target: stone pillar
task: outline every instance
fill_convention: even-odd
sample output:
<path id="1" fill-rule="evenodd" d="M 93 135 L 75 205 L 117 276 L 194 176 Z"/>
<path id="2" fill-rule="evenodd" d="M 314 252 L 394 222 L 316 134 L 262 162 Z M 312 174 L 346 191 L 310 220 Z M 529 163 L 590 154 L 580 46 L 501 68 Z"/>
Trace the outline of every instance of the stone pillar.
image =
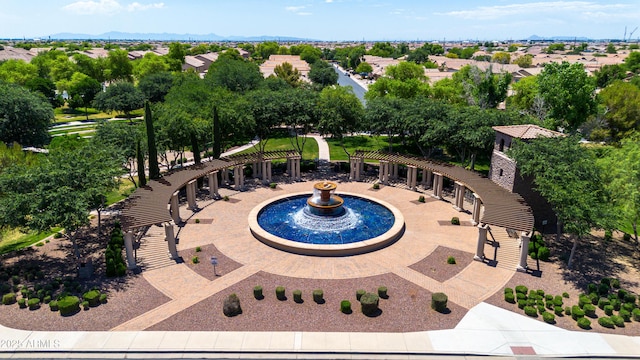
<path id="1" fill-rule="evenodd" d="M 186 189 L 187 197 L 188 209 L 193 211 L 197 210 L 196 193 L 197 180 L 192 180 L 187 184 Z"/>
<path id="2" fill-rule="evenodd" d="M 487 239 L 487 235 L 488 225 L 484 225 L 480 224 L 478 226 L 478 236 L 476 252 L 474 256 L 474 260 L 479 261 L 483 261 L 484 259 L 484 246 Z"/>
<path id="3" fill-rule="evenodd" d="M 239 169 L 239 165 L 236 165 L 234 168 L 234 189 L 237 190 L 239 189 L 239 183 L 240 181 L 238 169 Z"/>
<path id="4" fill-rule="evenodd" d="M 410 165 L 409 167 L 408 165 L 407 180 L 407 184 L 411 190 L 415 191 L 417 188 L 417 178 L 418 170 L 416 166 L 414 166 Z"/>
<path id="5" fill-rule="evenodd" d="M 297 180 L 301 180 L 301 158 L 299 155 L 295 160 L 295 171 L 296 175 L 295 179 Z"/>
<path id="6" fill-rule="evenodd" d="M 399 167 L 398 163 L 392 163 L 391 166 L 391 178 L 394 179 L 398 179 L 398 167 Z"/>
<path id="7" fill-rule="evenodd" d="M 433 188 L 433 194 L 432 196 L 437 199 L 442 199 L 443 181 L 443 175 L 438 173 L 434 173 Z"/>
<path id="8" fill-rule="evenodd" d="M 267 163 L 266 160 L 260 163 L 261 167 L 260 165 L 261 179 L 264 181 L 268 181 L 267 167 Z"/>
<path id="9" fill-rule="evenodd" d="M 433 183 L 433 175 L 432 171 L 425 169 L 423 169 L 422 178 L 422 184 L 425 189 L 432 187 Z"/>
<path id="10" fill-rule="evenodd" d="M 382 160 L 380 160 L 379 165 L 379 183 L 384 183 L 385 181 L 386 174 L 385 171 L 385 167 L 386 161 Z"/>
<path id="11" fill-rule="evenodd" d="M 222 170 L 222 181 L 224 185 L 228 184 L 229 180 L 229 168 L 225 168 L 223 169 Z"/>
<path id="12" fill-rule="evenodd" d="M 530 239 L 532 234 L 528 233 L 522 232 L 520 238 L 520 256 L 519 263 L 516 270 L 520 272 L 527 272 L 527 260 L 529 244 Z"/>
<path id="13" fill-rule="evenodd" d="M 464 197 L 466 192 L 466 188 L 465 184 L 456 181 L 455 184 L 455 202 L 454 209 L 461 212 L 464 211 Z"/>
<path id="14" fill-rule="evenodd" d="M 218 192 L 219 188 L 218 183 L 218 171 L 214 171 L 208 174 L 209 194 L 210 198 L 215 198 L 219 196 Z"/>
<path id="15" fill-rule="evenodd" d="M 411 183 L 412 171 L 413 171 L 412 167 L 408 165 L 407 168 L 406 183 L 407 187 L 411 188 Z"/>
<path id="16" fill-rule="evenodd" d="M 182 222 L 182 220 L 180 216 L 179 207 L 179 192 L 177 191 L 172 194 L 172 196 L 170 202 L 171 214 L 173 221 L 177 224 L 183 223 Z"/>
<path id="17" fill-rule="evenodd" d="M 352 157 L 350 160 L 350 180 L 360 181 L 361 174 L 362 168 L 362 158 Z"/>
<path id="18" fill-rule="evenodd" d="M 355 160 L 352 156 L 349 160 L 349 167 L 350 171 L 349 176 L 349 180 L 351 181 L 355 180 L 355 169 L 356 163 L 355 165 Z"/>
<path id="19" fill-rule="evenodd" d="M 124 237 L 125 246 L 127 263 L 127 269 L 131 270 L 137 268 L 137 267 L 134 255 L 133 246 L 133 233 L 130 229 L 129 231 L 125 232 Z"/>
<path id="20" fill-rule="evenodd" d="M 164 222 L 165 236 L 165 241 L 166 239 L 168 245 L 169 255 L 171 259 L 178 259 L 178 254 L 176 245 L 176 241 L 174 233 L 174 229 L 172 224 L 168 222 L 166 222 L 165 224 Z"/>
<path id="21" fill-rule="evenodd" d="M 474 200 L 473 201 L 472 220 L 472 224 L 477 226 L 480 222 L 481 203 L 482 204 L 480 197 L 475 193 L 473 193 Z"/>
<path id="22" fill-rule="evenodd" d="M 267 160 L 265 161 L 266 167 L 265 173 L 266 179 L 267 181 L 271 182 L 272 180 L 272 162 L 271 160 Z"/>
<path id="23" fill-rule="evenodd" d="M 292 177 L 293 179 L 292 170 L 292 158 L 288 157 L 287 157 L 287 173 L 291 179 Z"/>

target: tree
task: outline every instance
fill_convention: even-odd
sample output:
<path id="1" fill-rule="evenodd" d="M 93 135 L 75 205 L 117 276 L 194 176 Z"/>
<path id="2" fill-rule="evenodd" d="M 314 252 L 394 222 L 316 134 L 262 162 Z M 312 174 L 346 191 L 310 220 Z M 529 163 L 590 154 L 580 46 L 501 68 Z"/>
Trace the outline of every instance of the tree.
<path id="1" fill-rule="evenodd" d="M 141 59 L 134 61 L 133 66 L 133 73 L 136 78 L 140 80 L 148 76 L 153 75 L 159 73 L 164 73 L 169 71 L 169 65 L 163 57 L 159 56 L 151 52 L 147 52 Z"/>
<path id="2" fill-rule="evenodd" d="M 520 56 L 513 60 L 513 63 L 523 68 L 528 68 L 532 66 L 533 55 L 529 54 L 525 54 L 521 56 Z"/>
<path id="3" fill-rule="evenodd" d="M 167 94 L 170 90 L 173 84 L 174 77 L 172 73 L 166 71 L 164 72 L 152 73 L 141 78 L 138 84 L 138 88 L 147 100 L 153 103 L 162 102 Z"/>
<path id="4" fill-rule="evenodd" d="M 38 77 L 36 77 L 29 80 L 25 85 L 26 88 L 33 92 L 38 92 L 44 96 L 49 102 L 53 108 L 59 107 L 64 105 L 64 101 L 60 95 L 56 94 L 56 87 L 54 83 L 49 79 Z"/>
<path id="5" fill-rule="evenodd" d="M 102 57 L 94 59 L 84 54 L 77 53 L 73 55 L 73 59 L 77 66 L 78 71 L 96 80 L 101 83 L 106 81 L 106 73 L 109 65 L 107 59 Z"/>
<path id="6" fill-rule="evenodd" d="M 617 52 L 615 45 L 613 43 L 609 43 L 606 48 L 606 53 L 609 54 L 616 54 Z"/>
<path id="7" fill-rule="evenodd" d="M 640 52 L 636 51 L 632 51 L 624 60 L 625 67 L 628 69 L 626 70 L 636 73 L 640 72 Z"/>
<path id="8" fill-rule="evenodd" d="M 638 223 L 640 220 L 640 188 L 640 137 L 636 134 L 635 136 L 622 140 L 620 148 L 611 148 L 606 156 L 600 159 L 599 162 L 607 176 L 605 185 L 612 195 L 612 204 L 614 209 L 613 213 L 617 216 L 618 223 L 627 222 L 631 224 L 636 244 L 640 245 L 638 234 Z"/>
<path id="9" fill-rule="evenodd" d="M 128 52 L 125 50 L 113 50 L 109 52 L 107 59 L 108 68 L 106 71 L 106 79 L 112 81 L 133 81 L 133 66 L 130 61 L 128 57 Z"/>
<path id="10" fill-rule="evenodd" d="M 54 118 L 53 110 L 48 102 L 41 96 L 35 94 L 20 86 L 11 84 L 7 84 L 0 82 L 0 141 L 7 144 L 18 143 L 24 146 L 41 146 L 47 144 L 50 138 L 48 130 Z"/>
<path id="11" fill-rule="evenodd" d="M 507 91 L 512 78 L 511 74 L 507 72 L 498 75 L 493 73 L 491 66 L 484 71 L 480 70 L 477 66 L 472 66 L 466 65 L 453 75 L 453 80 L 462 85 L 463 93 L 469 105 L 474 105 L 484 109 L 489 108 L 496 108 L 498 104 L 505 100 L 507 95 Z"/>
<path id="12" fill-rule="evenodd" d="M 596 86 L 599 88 L 604 88 L 613 82 L 617 80 L 623 80 L 626 76 L 626 71 L 624 66 L 619 64 L 613 64 L 609 65 L 603 65 L 600 69 L 595 71 L 594 75 L 596 79 Z"/>
<path id="13" fill-rule="evenodd" d="M 567 266 L 571 269 L 576 248 L 581 238 L 590 233 L 591 229 L 595 227 L 602 227 L 608 218 L 606 206 L 607 200 L 602 184 L 602 173 L 599 167 L 594 166 L 595 158 L 592 152 L 587 148 L 581 147 L 578 136 L 548 138 L 544 137 L 537 138 L 528 143 L 524 143 L 516 140 L 508 153 L 517 163 L 522 175 L 527 176 L 532 176 L 535 189 L 549 202 L 566 232 L 574 236 L 574 240 Z"/>
<path id="14" fill-rule="evenodd" d="M 594 97 L 595 85 L 594 81 L 585 72 L 583 64 L 563 62 L 562 64 L 554 63 L 546 64 L 538 79 L 539 90 L 542 97 L 549 106 L 549 116 L 553 119 L 556 127 L 561 127 L 570 132 L 574 131 L 594 113 L 596 109 L 596 105 Z"/>
<path id="15" fill-rule="evenodd" d="M 126 164 L 121 166 L 127 169 L 129 179 L 135 187 L 139 187 L 135 179 L 136 165 L 136 146 L 142 137 L 139 127 L 134 124 L 120 122 L 106 121 L 103 120 L 98 123 L 95 133 L 91 140 L 92 145 L 98 147 L 109 147 L 112 152 L 112 156 L 118 160 L 120 164 Z"/>
<path id="16" fill-rule="evenodd" d="M 445 101 L 451 104 L 467 104 L 466 100 L 464 96 L 464 90 L 461 82 L 456 81 L 450 78 L 445 78 L 434 83 L 432 90 L 434 100 L 435 99 Z"/>
<path id="17" fill-rule="evenodd" d="M 169 46 L 169 51 L 166 57 L 170 72 L 171 71 L 178 72 L 182 71 L 182 66 L 185 62 L 186 51 L 182 44 L 176 42 L 172 42 Z"/>
<path id="18" fill-rule="evenodd" d="M 423 66 L 410 62 L 402 62 L 397 65 L 388 66 L 385 71 L 385 75 L 370 86 L 368 91 L 365 95 L 365 99 L 369 100 L 378 97 L 383 97 L 387 96 L 401 98 L 412 98 L 420 96 L 428 96 L 430 92 L 430 88 L 425 75 Z"/>
<path id="19" fill-rule="evenodd" d="M 319 60 L 310 65 L 309 78 L 313 83 L 323 87 L 329 86 L 337 84 L 338 76 L 337 72 L 334 70 L 333 66 L 322 60 Z"/>
<path id="20" fill-rule="evenodd" d="M 497 52 L 493 54 L 492 58 L 492 62 L 502 64 L 509 64 L 511 61 L 511 55 L 507 52 Z"/>
<path id="21" fill-rule="evenodd" d="M 297 68 L 293 68 L 293 67 L 289 62 L 284 62 L 284 63 L 277 65 L 274 70 L 275 76 L 282 79 L 286 82 L 292 87 L 297 87 L 300 83 L 300 73 Z"/>
<path id="22" fill-rule="evenodd" d="M 407 102 L 402 99 L 386 97 L 377 97 L 367 102 L 367 106 L 365 110 L 365 120 L 368 128 L 373 134 L 380 135 L 388 135 L 389 151 L 393 150 L 393 141 L 396 136 L 403 133 L 404 125 L 404 121 L 403 105 Z"/>
<path id="23" fill-rule="evenodd" d="M 320 60 L 322 56 L 322 54 L 321 50 L 317 48 L 310 45 L 306 45 L 300 54 L 300 58 L 305 61 L 309 64 L 313 64 Z"/>
<path id="24" fill-rule="evenodd" d="M 428 58 L 429 55 L 440 55 L 444 54 L 444 48 L 438 44 L 434 44 L 426 43 L 419 48 L 415 49 L 414 51 L 409 53 L 407 60 L 419 64 L 425 63 L 429 61 Z"/>
<path id="25" fill-rule="evenodd" d="M 48 156 L 36 166 L 15 166 L 8 169 L 0 175 L 0 186 L 3 190 L 0 196 L 0 224 L 16 227 L 27 227 L 31 229 L 42 231 L 48 230 L 52 227 L 61 227 L 65 229 L 64 235 L 72 242 L 75 259 L 79 259 L 81 254 L 76 241 L 77 230 L 89 223 L 89 211 L 100 206 L 107 192 L 116 187 L 116 178 L 121 172 L 119 163 L 112 155 L 110 149 L 94 147 L 81 142 L 74 148 L 56 149 L 52 147 Z"/>
<path id="26" fill-rule="evenodd" d="M 129 119 L 131 118 L 130 114 L 132 110 L 140 109 L 144 104 L 144 96 L 132 83 L 124 81 L 111 84 L 105 91 L 98 94 L 94 100 L 95 107 L 102 111 L 113 111 L 124 112 L 125 116 Z"/>
<path id="27" fill-rule="evenodd" d="M 12 146 L 8 146 L 3 142 L 0 141 L 0 174 L 5 169 L 11 166 L 24 166 L 22 165 L 31 166 L 37 164 L 40 156 L 30 151 L 24 151 L 21 145 L 16 142 L 14 142 Z"/>
<path id="28" fill-rule="evenodd" d="M 237 60 L 227 57 L 219 57 L 216 61 L 212 63 L 204 79 L 213 87 L 222 87 L 234 92 L 244 92 L 258 88 L 264 79 L 257 64 L 241 60 Z"/>
<path id="29" fill-rule="evenodd" d="M 537 77 L 533 76 L 529 76 L 522 79 L 512 86 L 513 94 L 507 98 L 506 104 L 508 109 L 513 109 L 532 116 L 536 118 L 541 122 L 546 118 L 548 111 L 548 107 L 539 92 Z"/>
<path id="30" fill-rule="evenodd" d="M 87 121 L 89 120 L 88 115 L 87 108 L 95 98 L 97 94 L 101 92 L 102 88 L 101 84 L 96 80 L 80 72 L 74 74 L 69 84 L 68 92 L 70 99 L 69 104 L 70 108 L 85 107 L 85 113 Z"/>
<path id="31" fill-rule="evenodd" d="M 160 172 L 158 162 L 158 158 L 157 147 L 155 139 L 155 131 L 153 125 L 153 120 L 149 102 L 147 101 L 145 104 L 145 116 L 144 116 L 147 139 L 149 162 L 149 177 L 152 181 L 160 178 Z"/>
<path id="32" fill-rule="evenodd" d="M 35 65 L 28 63 L 23 60 L 10 59 L 0 63 L 0 79 L 10 83 L 14 83 L 20 85 L 24 85 L 30 81 L 38 76 L 37 69 Z"/>
<path id="33" fill-rule="evenodd" d="M 255 51 L 253 55 L 257 60 L 264 60 L 269 59 L 270 56 L 278 53 L 279 46 L 277 42 L 273 41 L 267 41 L 260 43 L 256 46 Z"/>
<path id="34" fill-rule="evenodd" d="M 601 91 L 599 97 L 605 108 L 604 118 L 607 122 L 607 126 L 610 132 L 611 139 L 615 142 L 619 141 L 636 131 L 640 131 L 640 89 L 632 84 L 627 83 L 620 81 L 616 81 Z"/>
<path id="35" fill-rule="evenodd" d="M 373 68 L 369 63 L 365 62 L 361 62 L 355 70 L 356 74 L 357 73 L 363 74 L 361 73 L 369 74 L 373 72 Z"/>
<path id="36" fill-rule="evenodd" d="M 355 95 L 351 87 L 345 87 L 331 86 L 323 89 L 320 93 L 319 106 L 321 113 L 321 117 L 318 124 L 318 130 L 323 135 L 329 135 L 339 140 L 344 149 L 343 139 L 344 135 L 361 129 L 364 112 L 362 104 Z"/>

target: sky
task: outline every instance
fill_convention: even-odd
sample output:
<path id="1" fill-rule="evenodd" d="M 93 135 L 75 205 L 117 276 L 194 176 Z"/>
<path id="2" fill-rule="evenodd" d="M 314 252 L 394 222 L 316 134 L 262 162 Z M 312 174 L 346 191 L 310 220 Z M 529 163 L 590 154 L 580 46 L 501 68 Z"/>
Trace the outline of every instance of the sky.
<path id="1" fill-rule="evenodd" d="M 222 36 L 284 36 L 331 41 L 356 40 L 437 40 L 442 41 L 479 40 L 519 40 L 534 35 L 545 37 L 557 36 L 584 37 L 595 39 L 622 39 L 627 26 L 627 39 L 632 30 L 640 25 L 640 0 L 546 1 L 539 0 L 521 1 L 492 0 L 486 1 L 452 0 L 195 0 L 0 0 L 0 38 L 45 38 L 50 35 L 63 32 L 96 35 L 111 31 L 138 33 L 216 34 Z M 640 37 L 640 31 L 635 31 L 633 39 Z"/>

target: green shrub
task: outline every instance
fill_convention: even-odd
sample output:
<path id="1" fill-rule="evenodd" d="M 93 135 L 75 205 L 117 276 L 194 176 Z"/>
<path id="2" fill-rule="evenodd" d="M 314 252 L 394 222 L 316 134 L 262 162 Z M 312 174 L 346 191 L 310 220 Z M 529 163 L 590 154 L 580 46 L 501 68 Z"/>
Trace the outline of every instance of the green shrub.
<path id="1" fill-rule="evenodd" d="M 606 315 L 610 316 L 613 315 L 613 310 L 614 310 L 612 305 L 605 305 L 603 308 L 604 311 Z"/>
<path id="2" fill-rule="evenodd" d="M 602 327 L 609 328 L 613 329 L 615 327 L 613 322 L 611 318 L 607 317 L 600 317 L 598 320 L 598 324 L 602 326 Z"/>
<path id="3" fill-rule="evenodd" d="M 35 310 L 39 308 L 40 308 L 40 299 L 36 297 L 32 298 L 30 298 L 27 302 L 27 304 L 30 310 Z"/>
<path id="4" fill-rule="evenodd" d="M 607 241 L 613 240 L 612 239 L 612 231 L 610 230 L 605 230 L 604 236 L 604 240 Z"/>
<path id="5" fill-rule="evenodd" d="M 99 305 L 100 303 L 100 292 L 97 290 L 92 290 L 85 292 L 83 295 L 83 300 L 88 302 L 89 306 L 94 307 Z"/>
<path id="6" fill-rule="evenodd" d="M 283 286 L 278 286 L 275 291 L 277 299 L 282 301 L 286 300 L 285 289 Z"/>
<path id="7" fill-rule="evenodd" d="M 615 311 L 619 311 L 621 307 L 622 304 L 620 300 L 616 298 L 610 300 L 613 307 Z"/>
<path id="8" fill-rule="evenodd" d="M 521 293 L 515 293 L 516 297 L 516 299 L 521 300 L 519 299 L 526 300 L 527 300 L 527 296 L 525 294 Z"/>
<path id="9" fill-rule="evenodd" d="M 12 283 L 15 285 L 16 285 L 20 284 L 21 280 L 19 276 L 17 275 L 13 275 L 11 279 L 12 279 Z"/>
<path id="10" fill-rule="evenodd" d="M 235 293 L 231 293 L 223 302 L 223 314 L 228 317 L 236 316 L 242 313 L 242 311 L 239 298 Z"/>
<path id="11" fill-rule="evenodd" d="M 607 298 L 600 298 L 598 302 L 598 306 L 599 308 L 604 310 L 605 307 L 610 305 L 610 300 Z M 613 307 L 612 308 L 613 310 Z"/>
<path id="12" fill-rule="evenodd" d="M 517 302 L 519 310 L 520 309 L 524 309 L 525 306 L 527 306 L 527 301 L 523 299 L 519 299 Z"/>
<path id="13" fill-rule="evenodd" d="M 54 300 L 49 303 L 50 311 L 58 311 L 58 304 L 57 300 Z"/>
<path id="14" fill-rule="evenodd" d="M 553 301 L 554 297 L 552 294 L 547 294 L 544 296 L 545 300 L 546 301 Z"/>
<path id="15" fill-rule="evenodd" d="M 569 293 L 565 292 L 563 292 L 562 297 L 564 298 L 568 298 L 570 297 Z"/>
<path id="16" fill-rule="evenodd" d="M 418 199 L 419 202 L 424 203 L 425 201 L 425 197 L 422 195 L 420 195 Z"/>
<path id="17" fill-rule="evenodd" d="M 596 317 L 596 307 L 592 304 L 585 304 L 585 307 L 584 305 L 583 310 L 585 314 L 585 316 L 593 318 Z"/>
<path id="18" fill-rule="evenodd" d="M 201 248 L 202 247 L 198 246 L 195 248 L 195 252 L 201 252 Z"/>
<path id="19" fill-rule="evenodd" d="M 625 303 L 636 304 L 637 296 L 633 294 L 629 293 L 625 296 L 624 301 Z"/>
<path id="20" fill-rule="evenodd" d="M 43 300 L 44 303 L 47 304 L 51 301 L 51 297 L 52 296 L 48 295 L 44 297 Z"/>
<path id="21" fill-rule="evenodd" d="M 548 300 L 546 301 L 545 302 L 545 307 L 550 310 L 553 310 L 554 309 L 556 305 L 554 304 L 553 300 Z"/>
<path id="22" fill-rule="evenodd" d="M 351 304 L 349 300 L 342 300 L 340 305 L 340 309 L 342 313 L 346 314 L 350 314 L 352 313 Z"/>
<path id="23" fill-rule="evenodd" d="M 587 293 L 592 293 L 597 292 L 597 285 L 593 283 L 589 283 L 587 286 Z"/>
<path id="24" fill-rule="evenodd" d="M 583 308 L 585 304 L 591 304 L 591 299 L 589 296 L 585 295 L 581 295 L 579 298 L 578 306 L 581 308 Z"/>
<path id="25" fill-rule="evenodd" d="M 554 313 L 559 316 L 563 315 L 564 311 L 565 310 L 561 307 L 563 306 L 555 306 L 554 309 Z"/>
<path id="26" fill-rule="evenodd" d="M 196 218 L 194 222 L 197 224 L 201 223 L 200 222 L 200 219 L 198 218 Z M 196 251 L 198 251 L 197 248 Z"/>
<path id="27" fill-rule="evenodd" d="M 558 295 L 559 296 L 555 296 L 553 300 L 554 306 L 563 306 L 563 299 L 562 297 Z"/>
<path id="28" fill-rule="evenodd" d="M 78 297 L 74 296 L 66 296 L 58 300 L 58 307 L 61 315 L 66 316 L 74 314 L 80 310 L 80 301 Z"/>
<path id="29" fill-rule="evenodd" d="M 56 232 L 58 233 L 55 233 L 53 237 L 55 238 L 53 239 L 58 239 L 62 238 L 62 234 L 60 232 Z"/>
<path id="30" fill-rule="evenodd" d="M 107 294 L 103 294 L 105 293 L 101 294 L 100 295 L 99 300 L 101 304 L 106 304 L 108 302 L 108 298 Z"/>
<path id="31" fill-rule="evenodd" d="M 506 287 L 505 289 L 504 287 L 504 291 L 505 295 L 507 293 L 514 293 L 514 290 L 512 288 Z"/>
<path id="32" fill-rule="evenodd" d="M 610 290 L 610 287 L 608 283 L 602 283 L 598 285 L 598 289 L 597 291 L 599 295 L 603 296 L 608 294 Z"/>
<path id="33" fill-rule="evenodd" d="M 538 299 L 538 295 L 537 291 L 533 290 L 530 290 L 528 295 L 529 299 L 537 300 Z"/>
<path id="34" fill-rule="evenodd" d="M 524 311 L 527 316 L 533 317 L 537 317 L 538 313 L 538 311 L 535 307 L 529 306 L 525 306 Z"/>
<path id="35" fill-rule="evenodd" d="M 628 311 L 629 312 L 634 311 L 632 310 L 636 308 L 635 304 L 631 303 L 623 303 L 622 306 L 621 311 L 624 310 Z"/>
<path id="36" fill-rule="evenodd" d="M 367 316 L 375 316 L 378 312 L 379 297 L 375 294 L 371 293 L 365 293 L 360 297 L 361 309 L 362 313 Z"/>
<path id="37" fill-rule="evenodd" d="M 378 190 L 376 189 L 380 189 L 380 184 L 378 183 L 374 183 L 373 185 L 373 189 Z"/>
<path id="38" fill-rule="evenodd" d="M 639 321 L 640 323 L 640 309 L 638 308 L 637 308 L 632 311 L 632 316 L 634 321 Z"/>
<path id="39" fill-rule="evenodd" d="M 592 293 L 587 296 L 590 298 L 591 302 L 591 304 L 596 305 L 597 305 L 598 302 L 600 298 L 599 294 L 595 293 Z"/>
<path id="40" fill-rule="evenodd" d="M 378 296 L 383 299 L 388 299 L 388 291 L 387 287 L 383 286 L 380 286 L 378 289 Z"/>
<path id="41" fill-rule="evenodd" d="M 603 278 L 602 278 L 600 282 L 602 284 L 606 284 L 609 288 L 611 285 L 611 280 L 612 278 L 605 277 Z"/>
<path id="42" fill-rule="evenodd" d="M 356 291 L 356 298 L 359 302 L 361 298 L 366 292 L 366 291 L 362 289 L 360 289 Z"/>
<path id="43" fill-rule="evenodd" d="M 292 292 L 293 296 L 294 302 L 298 303 L 302 303 L 303 302 L 302 298 L 302 294 L 301 290 L 295 290 Z"/>
<path id="44" fill-rule="evenodd" d="M 262 300 L 264 298 L 262 286 L 255 286 L 253 289 L 254 298 L 258 300 Z"/>
<path id="45" fill-rule="evenodd" d="M 623 240 L 626 241 L 630 241 L 631 239 L 631 235 L 627 233 L 624 233 L 623 236 Z"/>
<path id="46" fill-rule="evenodd" d="M 16 294 L 14 293 L 8 293 L 3 295 L 2 302 L 5 305 L 10 305 L 15 303 L 16 301 Z"/>
<path id="47" fill-rule="evenodd" d="M 223 201 L 229 201 L 229 196 L 225 195 L 224 197 L 223 195 Z"/>
<path id="48" fill-rule="evenodd" d="M 523 285 L 519 285 L 515 287 L 516 294 L 517 293 L 527 294 L 528 290 L 529 289 L 525 286 Z"/>
<path id="49" fill-rule="evenodd" d="M 456 261 L 454 257 L 453 256 L 449 256 L 447 259 L 447 263 L 450 264 L 456 264 Z"/>
<path id="50" fill-rule="evenodd" d="M 543 312 L 542 315 L 543 319 L 546 323 L 553 324 L 555 323 L 555 315 L 549 312 Z"/>
<path id="51" fill-rule="evenodd" d="M 443 312 L 446 311 L 447 307 L 447 303 L 448 299 L 447 295 L 441 292 L 432 293 L 431 308 L 439 312 Z"/>
<path id="52" fill-rule="evenodd" d="M 191 260 L 193 264 L 197 264 L 201 261 L 199 261 L 199 257 L 197 256 L 193 256 Z"/>
<path id="53" fill-rule="evenodd" d="M 591 328 L 591 321 L 586 318 L 582 317 L 584 318 L 579 318 L 577 321 L 577 325 L 581 328 L 587 330 Z"/>
<path id="54" fill-rule="evenodd" d="M 566 307 L 565 308 L 565 313 L 567 316 L 571 316 L 572 314 L 572 307 L 568 306 Z"/>
<path id="55" fill-rule="evenodd" d="M 547 311 L 546 310 L 546 309 L 544 305 L 537 305 L 536 308 L 539 314 L 541 314 Z"/>
<path id="56" fill-rule="evenodd" d="M 451 222 L 452 225 L 460 225 L 460 221 L 458 217 L 452 217 Z"/>
<path id="57" fill-rule="evenodd" d="M 610 284 L 612 288 L 614 288 L 619 289 L 620 287 L 620 280 L 615 278 L 613 279 L 612 279 Z"/>
<path id="58" fill-rule="evenodd" d="M 584 317 L 585 313 L 579 306 L 576 306 L 574 305 L 571 310 L 571 315 L 574 320 L 578 320 L 580 318 Z"/>
<path id="59" fill-rule="evenodd" d="M 538 249 L 537 258 L 542 261 L 548 261 L 550 256 L 550 251 L 548 248 L 543 246 Z"/>
<path id="60" fill-rule="evenodd" d="M 313 299 L 317 304 L 321 304 L 324 303 L 323 292 L 323 290 L 319 289 L 317 289 L 313 291 Z"/>
<path id="61" fill-rule="evenodd" d="M 269 185 L 269 186 L 271 189 L 275 189 L 277 187 L 277 183 L 273 182 L 272 181 Z"/>
<path id="62" fill-rule="evenodd" d="M 89 310 L 90 306 L 88 301 L 83 301 L 82 304 L 82 308 L 85 310 Z"/>
<path id="63" fill-rule="evenodd" d="M 618 327 L 623 327 L 625 326 L 623 317 L 616 315 L 614 315 L 610 317 L 614 324 Z"/>
<path id="64" fill-rule="evenodd" d="M 506 302 L 512 303 L 512 304 L 516 302 L 515 299 L 514 294 L 512 293 L 505 293 L 504 296 Z"/>
<path id="65" fill-rule="evenodd" d="M 625 309 L 621 309 L 618 315 L 623 318 L 624 321 L 626 322 L 630 322 L 631 320 L 631 312 Z"/>

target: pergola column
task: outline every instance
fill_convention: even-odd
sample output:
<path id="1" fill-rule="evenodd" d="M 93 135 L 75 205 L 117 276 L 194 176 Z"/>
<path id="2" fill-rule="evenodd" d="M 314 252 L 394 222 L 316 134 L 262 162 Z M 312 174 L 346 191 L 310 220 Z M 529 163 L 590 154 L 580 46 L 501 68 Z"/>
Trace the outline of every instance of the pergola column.
<path id="1" fill-rule="evenodd" d="M 432 196 L 437 199 L 442 199 L 443 181 L 443 175 L 439 173 L 432 173 L 434 174 L 433 185 L 433 194 Z"/>
<path id="2" fill-rule="evenodd" d="M 415 191 L 417 186 L 417 178 L 418 170 L 416 166 L 410 165 L 408 166 L 407 175 L 407 184 L 410 189 Z"/>
<path id="3" fill-rule="evenodd" d="M 260 178 L 264 181 L 268 181 L 267 169 L 267 165 L 266 161 L 261 161 L 260 164 Z"/>
<path id="4" fill-rule="evenodd" d="M 192 180 L 187 184 L 186 189 L 187 197 L 188 209 L 193 211 L 197 210 L 196 194 L 196 190 L 197 180 Z"/>
<path id="5" fill-rule="evenodd" d="M 165 240 L 167 241 L 169 253 L 170 258 L 174 260 L 178 258 L 178 254 L 176 244 L 176 240 L 175 238 L 173 225 L 169 222 L 165 222 L 167 223 L 164 223 L 165 235 Z"/>
<path id="6" fill-rule="evenodd" d="M 228 184 L 229 180 L 229 168 L 227 167 L 222 169 L 222 180 L 223 184 Z"/>
<path id="7" fill-rule="evenodd" d="M 297 156 L 294 160 L 295 168 L 295 179 L 299 181 L 300 179 L 301 181 L 301 156 Z"/>
<path id="8" fill-rule="evenodd" d="M 351 157 L 350 160 L 350 180 L 354 181 L 360 181 L 360 179 L 362 168 L 362 159 L 357 157 Z"/>
<path id="9" fill-rule="evenodd" d="M 211 172 L 208 174 L 209 194 L 210 197 L 213 198 L 219 197 L 219 193 L 218 192 L 219 188 L 218 179 L 218 170 Z"/>
<path id="10" fill-rule="evenodd" d="M 262 172 L 263 162 L 261 161 L 257 161 L 252 163 L 252 167 L 253 177 L 256 178 L 261 178 L 262 176 Z"/>
<path id="11" fill-rule="evenodd" d="M 234 167 L 234 189 L 239 191 L 243 188 L 244 184 L 244 166 L 245 165 L 239 164 Z"/>
<path id="12" fill-rule="evenodd" d="M 265 176 L 267 181 L 271 182 L 272 180 L 272 161 L 270 160 L 266 160 L 265 163 L 265 171 L 264 176 Z"/>
<path id="13" fill-rule="evenodd" d="M 433 173 L 431 170 L 423 169 L 422 172 L 422 184 L 425 189 L 432 187 L 433 183 Z"/>
<path id="14" fill-rule="evenodd" d="M 391 164 L 391 176 L 389 176 L 393 179 L 397 179 L 398 177 L 398 163 L 394 163 L 396 162 L 392 163 Z"/>
<path id="15" fill-rule="evenodd" d="M 487 238 L 488 225 L 484 225 L 480 224 L 476 227 L 478 227 L 478 236 L 476 252 L 474 256 L 474 260 L 479 261 L 483 261 L 484 259 L 484 246 L 486 242 Z"/>
<path id="16" fill-rule="evenodd" d="M 172 218 L 175 223 L 178 224 L 182 223 L 182 220 L 180 216 L 179 207 L 179 192 L 177 191 L 172 194 L 172 196 L 170 202 L 170 209 Z"/>
<path id="17" fill-rule="evenodd" d="M 478 194 L 474 193 L 473 194 L 473 198 L 474 198 L 473 202 L 472 219 L 472 224 L 477 226 L 480 222 L 480 215 L 482 202 Z"/>
<path id="18" fill-rule="evenodd" d="M 127 269 L 131 270 L 136 268 L 137 267 L 133 251 L 133 233 L 130 229 L 129 231 L 125 232 L 124 237 L 125 246 L 127 262 Z"/>
<path id="19" fill-rule="evenodd" d="M 293 178 L 292 169 L 292 159 L 291 157 L 287 157 L 287 169 L 286 171 L 289 176 L 289 177 Z"/>
<path id="20" fill-rule="evenodd" d="M 466 191 L 466 187 L 465 184 L 456 181 L 455 184 L 455 202 L 454 209 L 461 212 L 464 211 L 464 199 Z"/>
<path id="21" fill-rule="evenodd" d="M 519 263 L 517 267 L 517 271 L 523 272 L 527 272 L 527 260 L 529 244 L 530 239 L 532 234 L 530 232 L 528 233 L 522 232 L 520 238 L 520 256 Z"/>

